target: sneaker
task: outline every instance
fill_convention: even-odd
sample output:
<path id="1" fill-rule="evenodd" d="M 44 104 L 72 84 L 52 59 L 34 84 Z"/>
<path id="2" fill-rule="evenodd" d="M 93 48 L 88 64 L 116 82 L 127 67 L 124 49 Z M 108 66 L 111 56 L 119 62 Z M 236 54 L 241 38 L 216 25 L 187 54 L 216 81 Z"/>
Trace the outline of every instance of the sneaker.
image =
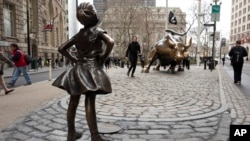
<path id="1" fill-rule="evenodd" d="M 235 84 L 240 85 L 242 83 L 239 81 Z"/>
<path id="2" fill-rule="evenodd" d="M 8 83 L 7 84 L 7 85 L 13 87 L 14 85 L 14 84 L 10 82 Z"/>
<path id="3" fill-rule="evenodd" d="M 25 86 L 33 84 L 31 83 L 27 83 L 25 84 L 23 85 Z"/>

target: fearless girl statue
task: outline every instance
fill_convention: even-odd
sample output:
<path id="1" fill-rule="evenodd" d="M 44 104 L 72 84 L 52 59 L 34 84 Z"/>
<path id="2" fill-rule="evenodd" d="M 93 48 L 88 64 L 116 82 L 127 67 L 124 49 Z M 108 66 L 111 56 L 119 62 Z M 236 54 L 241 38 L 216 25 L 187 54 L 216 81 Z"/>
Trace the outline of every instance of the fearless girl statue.
<path id="1" fill-rule="evenodd" d="M 72 38 L 61 45 L 58 50 L 60 53 L 71 61 L 76 64 L 71 68 L 62 73 L 53 83 L 52 85 L 67 91 L 70 96 L 70 99 L 67 112 L 67 118 L 68 130 L 67 141 L 74 141 L 78 139 L 83 135 L 75 130 L 75 120 L 76 112 L 79 102 L 81 95 L 85 95 L 85 108 L 87 124 L 88 124 L 91 135 L 91 141 L 107 141 L 98 134 L 98 130 L 96 118 L 95 99 L 98 94 L 102 95 L 107 94 L 112 92 L 111 84 L 109 78 L 105 72 L 103 66 L 104 66 L 104 62 L 108 57 L 112 50 L 114 43 L 113 39 L 109 36 L 108 36 L 106 32 L 101 29 L 96 27 L 99 21 L 97 17 L 95 9 L 93 5 L 87 2 L 83 2 L 78 6 L 77 11 L 77 19 L 84 27 L 74 36 Z M 77 52 L 76 57 L 72 56 L 67 50 L 74 45 L 75 45 Z"/>

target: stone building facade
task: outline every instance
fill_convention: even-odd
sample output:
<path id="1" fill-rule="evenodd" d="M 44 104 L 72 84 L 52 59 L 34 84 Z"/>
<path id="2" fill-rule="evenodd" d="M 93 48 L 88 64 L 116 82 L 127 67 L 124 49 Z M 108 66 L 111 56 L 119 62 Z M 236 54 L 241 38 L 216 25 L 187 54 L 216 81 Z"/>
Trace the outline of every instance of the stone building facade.
<path id="1" fill-rule="evenodd" d="M 6 55 L 11 55 L 9 47 L 10 43 L 17 43 L 22 50 L 26 53 L 30 53 L 30 55 L 34 58 L 42 57 L 44 61 L 44 59 L 51 59 L 59 58 L 60 56 L 57 50 L 58 46 L 60 45 L 68 39 L 67 28 L 68 30 L 67 15 L 67 1 L 63 0 L 0 0 L 0 48 L 4 51 Z M 50 30 L 44 30 L 44 26 L 51 27 L 53 28 Z M 31 40 L 28 43 L 28 38 Z M 48 26 L 50 23 L 52 26 Z"/>
<path id="2" fill-rule="evenodd" d="M 115 45 L 112 56 L 120 58 L 123 58 L 125 54 L 125 51 L 133 35 L 135 35 L 138 37 L 138 41 L 141 45 L 142 54 L 147 57 L 154 44 L 165 36 L 166 32 L 165 31 L 166 19 L 166 7 L 144 6 L 137 6 L 139 7 L 131 6 L 116 6 L 106 10 L 104 17 L 101 24 L 101 27 L 106 30 L 109 34 L 115 41 Z M 171 29 L 177 32 L 182 33 L 186 31 L 186 13 L 179 8 L 175 7 L 169 7 L 168 10 L 173 11 L 177 19 L 178 24 L 174 25 L 168 23 L 168 29 Z M 183 36 L 183 41 L 185 42 L 187 36 Z"/>
<path id="3" fill-rule="evenodd" d="M 122 6 L 120 5 L 127 6 L 135 4 L 139 4 L 139 6 L 150 6 L 155 7 L 156 5 L 156 0 L 125 0 L 127 1 L 123 0 L 93 0 L 93 3 L 97 11 L 98 18 L 99 16 L 102 21 L 104 14 L 107 9 L 112 8 L 116 6 Z"/>

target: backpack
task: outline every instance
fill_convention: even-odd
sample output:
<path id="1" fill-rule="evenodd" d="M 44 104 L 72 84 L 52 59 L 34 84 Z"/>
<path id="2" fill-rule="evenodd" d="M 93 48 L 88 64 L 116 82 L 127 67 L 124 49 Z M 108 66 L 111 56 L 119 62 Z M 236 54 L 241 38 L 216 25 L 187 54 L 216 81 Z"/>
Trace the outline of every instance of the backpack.
<path id="1" fill-rule="evenodd" d="M 24 54 L 24 57 L 27 65 L 29 65 L 32 61 L 32 57 L 30 55 L 26 54 Z"/>
<path id="2" fill-rule="evenodd" d="M 235 63 L 242 63 L 244 59 L 243 60 L 243 55 L 241 50 L 235 50 L 232 57 L 232 62 Z"/>

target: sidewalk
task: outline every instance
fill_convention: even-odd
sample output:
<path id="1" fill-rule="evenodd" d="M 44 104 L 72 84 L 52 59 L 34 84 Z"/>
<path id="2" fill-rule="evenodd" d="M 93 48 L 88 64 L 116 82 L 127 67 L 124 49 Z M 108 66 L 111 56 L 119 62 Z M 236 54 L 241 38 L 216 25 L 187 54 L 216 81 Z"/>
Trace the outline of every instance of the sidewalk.
<path id="1" fill-rule="evenodd" d="M 45 66 L 41 69 L 42 68 L 40 68 L 36 70 L 34 69 L 29 69 L 28 72 L 30 74 L 38 73 L 45 72 L 49 72 L 49 67 Z M 14 67 L 10 67 L 12 68 L 8 68 L 4 69 L 4 77 L 8 78 L 6 77 L 12 77 L 12 72 L 13 74 Z"/>
<path id="2" fill-rule="evenodd" d="M 152 70 L 147 74 L 140 73 L 141 68 L 137 67 L 137 71 L 134 79 L 126 75 L 127 68 L 113 68 L 108 71 L 112 84 L 113 93 L 103 96 L 104 95 L 97 96 L 96 104 L 98 123 L 102 123 L 117 124 L 124 129 L 114 134 L 103 134 L 113 141 L 227 141 L 229 137 L 229 124 L 250 124 L 250 119 L 249 102 L 239 90 L 219 64 L 215 71 L 206 70 L 201 66 L 191 66 L 190 70 L 186 70 L 175 74 L 168 74 L 164 71 L 157 72 Z M 24 87 L 16 88 L 15 93 L 8 96 L 1 96 L 0 101 L 1 112 L 4 108 L 6 112 L 2 112 L 0 117 L 5 114 L 10 113 L 14 115 L 12 120 L 6 126 L 1 128 L 0 140 L 51 141 L 65 141 L 67 133 L 66 113 L 69 96 L 63 91 L 53 87 L 52 88 L 50 80 L 43 82 L 37 83 Z M 78 108 L 76 119 L 76 124 L 77 130 L 83 132 L 83 137 L 78 140 L 90 141 L 90 136 L 87 124 L 85 119 L 84 96 L 82 96 L 81 102 Z M 21 105 L 15 105 L 16 111 L 13 111 L 12 104 L 17 102 Z M 18 109 L 22 112 L 18 116 L 14 114 Z M 44 100 L 38 97 L 44 95 Z M 8 101 L 17 100 L 9 104 Z M 34 101 L 35 105 L 28 105 Z M 26 111 L 24 107 L 30 108 Z M 21 97 L 25 101 L 20 101 Z M 37 99 L 41 103 L 35 102 Z M 1 102 L 5 100 L 5 105 Z M 0 119 L 2 121 L 9 118 Z"/>

